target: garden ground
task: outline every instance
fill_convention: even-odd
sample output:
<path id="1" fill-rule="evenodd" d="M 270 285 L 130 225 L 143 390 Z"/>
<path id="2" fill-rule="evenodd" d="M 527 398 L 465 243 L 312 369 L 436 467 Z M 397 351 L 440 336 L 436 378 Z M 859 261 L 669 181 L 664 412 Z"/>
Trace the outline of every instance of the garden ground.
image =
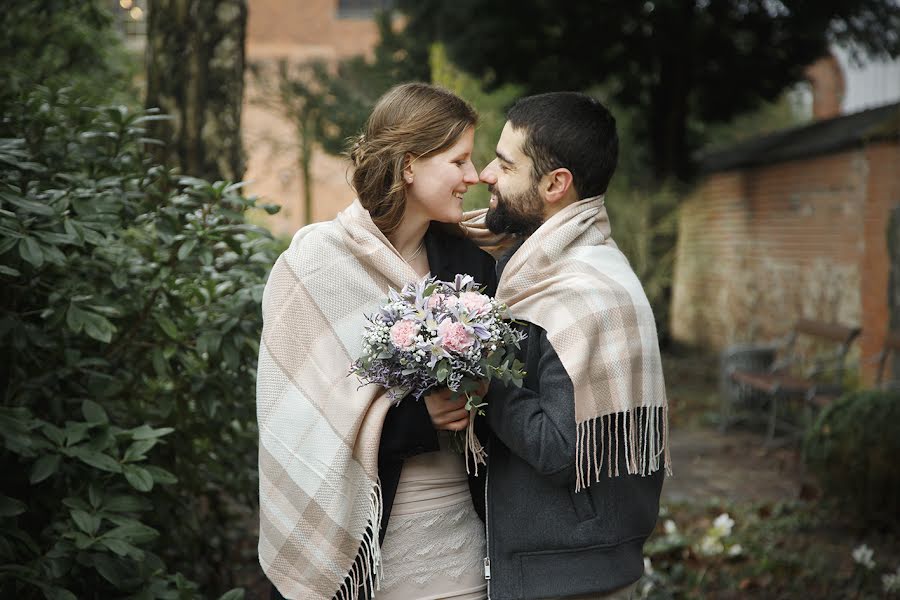
<path id="1" fill-rule="evenodd" d="M 813 477 L 807 474 L 800 458 L 799 444 L 766 449 L 762 428 L 733 428 L 720 432 L 717 358 L 686 351 L 664 357 L 671 412 L 671 448 L 674 476 L 667 479 L 663 490 L 661 520 L 647 547 L 652 573 L 645 579 L 653 584 L 646 595 L 651 598 L 889 598 L 881 576 L 896 572 L 900 563 L 900 545 L 895 535 L 865 529 L 821 498 Z M 864 544 L 872 550 L 871 570 L 855 561 L 851 553 Z M 715 518 L 726 512 L 726 534 L 715 526 Z M 728 549 L 734 547 L 734 556 L 728 556 Z M 866 563 L 864 550 L 858 556 Z"/>

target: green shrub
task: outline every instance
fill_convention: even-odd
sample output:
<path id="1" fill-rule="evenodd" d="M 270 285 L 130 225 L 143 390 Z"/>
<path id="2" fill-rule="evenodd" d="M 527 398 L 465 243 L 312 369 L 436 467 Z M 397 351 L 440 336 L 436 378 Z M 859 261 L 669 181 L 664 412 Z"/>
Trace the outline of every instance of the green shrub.
<path id="1" fill-rule="evenodd" d="M 817 477 L 826 493 L 854 510 L 863 523 L 870 525 L 897 525 L 900 518 L 900 478 L 897 474 L 897 458 L 900 454 L 900 436 L 897 431 L 900 420 L 900 391 L 881 391 L 870 390 L 849 393 L 824 410 L 819 416 L 807 435 L 804 448 L 808 467 Z"/>
<path id="2" fill-rule="evenodd" d="M 37 89 L 4 108 L 0 146 L 0 336 L 5 357 L 0 366 L 0 434 L 5 442 L 0 458 L 4 484 L 0 500 L 0 596 L 63 598 L 180 598 L 217 595 L 230 588 L 242 568 L 254 566 L 253 558 L 237 555 L 249 537 L 246 525 L 256 503 L 255 368 L 261 324 L 259 306 L 265 278 L 277 252 L 268 233 L 245 222 L 244 213 L 256 204 L 227 182 L 210 183 L 178 175 L 151 161 L 144 126 L 159 115 L 130 112 L 122 107 L 93 107 L 64 91 Z"/>

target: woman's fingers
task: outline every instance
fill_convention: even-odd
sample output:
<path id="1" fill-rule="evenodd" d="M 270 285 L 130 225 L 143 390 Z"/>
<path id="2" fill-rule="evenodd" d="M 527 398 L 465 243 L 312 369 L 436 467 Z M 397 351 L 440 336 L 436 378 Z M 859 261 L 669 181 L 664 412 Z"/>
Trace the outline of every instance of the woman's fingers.
<path id="1" fill-rule="evenodd" d="M 463 408 L 444 413 L 439 416 L 432 419 L 437 425 L 444 426 L 462 420 L 467 420 L 469 415 L 468 411 Z"/>
<path id="2" fill-rule="evenodd" d="M 455 421 L 444 426 L 443 428 L 447 430 L 454 431 L 462 431 L 466 429 L 468 425 L 469 421 L 469 417 L 467 415 L 465 418 Z"/>

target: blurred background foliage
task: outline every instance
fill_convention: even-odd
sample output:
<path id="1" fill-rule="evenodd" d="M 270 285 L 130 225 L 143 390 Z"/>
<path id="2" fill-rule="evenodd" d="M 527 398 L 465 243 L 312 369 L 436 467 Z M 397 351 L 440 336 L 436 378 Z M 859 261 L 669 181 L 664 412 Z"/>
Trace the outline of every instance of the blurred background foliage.
<path id="1" fill-rule="evenodd" d="M 243 597 L 241 589 L 230 589 L 248 568 L 255 573 L 255 540 L 246 532 L 256 504 L 255 368 L 261 324 L 259 305 L 265 277 L 279 250 L 267 231 L 246 223 L 243 214 L 257 202 L 241 194 L 241 184 L 195 180 L 153 160 L 150 150 L 161 142 L 148 138 L 147 127 L 165 116 L 143 109 L 132 79 L 141 62 L 124 49 L 111 28 L 111 17 L 98 2 L 9 2 L 4 9 L 4 51 L 0 133 L 0 341 L 5 351 L 0 373 L 3 490 L 0 494 L 0 594 L 5 598 L 144 598 Z"/>

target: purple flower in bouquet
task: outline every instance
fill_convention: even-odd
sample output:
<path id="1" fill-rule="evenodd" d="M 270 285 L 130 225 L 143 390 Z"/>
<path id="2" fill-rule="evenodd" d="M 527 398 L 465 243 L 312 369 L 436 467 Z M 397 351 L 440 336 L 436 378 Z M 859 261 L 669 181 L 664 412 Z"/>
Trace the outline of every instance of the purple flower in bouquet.
<path id="1" fill-rule="evenodd" d="M 496 378 L 520 386 L 524 375 L 523 366 L 514 355 L 525 335 L 510 318 L 505 306 L 484 294 L 470 275 L 457 275 L 452 283 L 427 277 L 409 284 L 399 291 L 389 290 L 387 301 L 377 312 L 369 316 L 363 335 L 363 352 L 350 369 L 365 384 L 375 383 L 387 388 L 392 399 L 399 402 L 408 395 L 420 400 L 430 390 L 443 386 L 467 398 L 466 408 L 473 412 L 467 437 L 473 438 L 472 425 L 476 414 L 483 414 L 484 402 L 476 393 L 482 382 Z M 476 452 L 476 469 L 478 454 L 470 439 L 466 447 Z"/>

